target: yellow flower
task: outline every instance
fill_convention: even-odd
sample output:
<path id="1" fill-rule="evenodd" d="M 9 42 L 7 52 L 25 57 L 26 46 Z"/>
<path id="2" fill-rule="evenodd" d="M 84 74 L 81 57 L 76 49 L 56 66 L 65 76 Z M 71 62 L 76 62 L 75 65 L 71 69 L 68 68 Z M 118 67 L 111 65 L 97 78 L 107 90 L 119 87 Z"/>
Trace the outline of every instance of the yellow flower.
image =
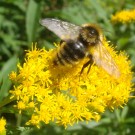
<path id="1" fill-rule="evenodd" d="M 116 14 L 112 16 L 111 20 L 114 22 L 128 23 L 129 22 L 135 21 L 135 9 L 131 10 L 124 10 L 116 13 Z"/>
<path id="2" fill-rule="evenodd" d="M 72 65 L 62 66 L 53 66 L 52 61 L 56 52 L 57 48 L 52 50 L 47 51 L 43 49 L 32 48 L 32 51 L 28 51 L 26 55 L 25 62 L 22 66 L 18 63 L 18 74 L 16 74 L 16 77 L 11 77 L 13 82 L 15 82 L 14 89 L 10 91 L 13 97 L 17 99 L 17 104 L 16 106 L 21 113 L 24 110 L 31 110 L 31 119 L 25 124 L 31 124 L 40 127 L 40 122 L 44 122 L 46 124 L 53 122 L 66 127 L 69 125 L 72 125 L 77 122 L 87 120 L 85 121 L 93 120 L 97 121 L 101 118 L 101 114 L 108 108 L 113 109 L 116 107 L 121 107 L 126 104 L 130 96 L 131 90 L 131 86 L 132 74 L 131 70 L 130 63 L 127 59 L 127 57 L 124 53 L 116 54 L 113 48 L 109 46 L 108 42 L 104 41 L 103 44 L 114 59 L 121 73 L 120 77 L 116 79 L 112 76 L 111 76 L 101 68 L 95 65 L 96 64 L 92 65 L 89 75 L 87 72 L 88 68 L 86 68 L 80 77 L 80 72 L 83 64 L 86 63 L 86 59 L 83 60 L 78 64 L 71 66 Z"/>
<path id="3" fill-rule="evenodd" d="M 6 124 L 6 120 L 3 118 L 1 118 L 0 121 L 0 135 L 6 135 L 6 130 L 5 128 Z"/>
<path id="4" fill-rule="evenodd" d="M 16 72 L 12 71 L 9 76 L 10 80 L 15 80 L 16 78 Z"/>

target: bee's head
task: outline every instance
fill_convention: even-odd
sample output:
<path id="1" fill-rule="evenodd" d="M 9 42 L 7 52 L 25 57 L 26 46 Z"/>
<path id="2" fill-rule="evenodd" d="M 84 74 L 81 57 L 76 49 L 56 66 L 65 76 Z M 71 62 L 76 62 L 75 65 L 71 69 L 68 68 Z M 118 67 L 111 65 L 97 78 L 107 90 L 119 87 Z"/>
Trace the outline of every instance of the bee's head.
<path id="1" fill-rule="evenodd" d="M 90 24 L 85 24 L 82 28 L 80 34 L 82 40 L 90 45 L 95 45 L 99 43 L 99 41 L 103 40 L 101 39 L 102 37 L 102 33 L 100 29 L 100 28 L 97 27 L 97 26 Z"/>

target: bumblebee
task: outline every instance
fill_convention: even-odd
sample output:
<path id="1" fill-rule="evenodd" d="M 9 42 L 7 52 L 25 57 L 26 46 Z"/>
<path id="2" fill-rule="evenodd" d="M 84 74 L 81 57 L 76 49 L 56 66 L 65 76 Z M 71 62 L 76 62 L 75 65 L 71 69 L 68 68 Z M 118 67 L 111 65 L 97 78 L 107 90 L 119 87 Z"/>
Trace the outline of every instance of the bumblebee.
<path id="1" fill-rule="evenodd" d="M 93 62 L 98 66 L 102 67 L 106 72 L 113 76 L 117 78 L 120 76 L 120 73 L 118 68 L 115 62 L 112 57 L 109 53 L 105 47 L 102 42 L 103 40 L 103 35 L 101 30 L 98 26 L 91 24 L 85 24 L 81 26 L 75 25 L 71 23 L 59 20 L 57 19 L 48 18 L 40 20 L 40 24 L 56 34 L 61 40 L 60 44 L 60 48 L 55 57 L 53 61 L 53 64 L 56 65 L 62 65 L 71 64 L 73 65 L 79 62 L 79 60 L 83 59 L 87 57 L 89 58 L 89 61 L 83 65 L 81 72 L 82 73 L 85 67 L 89 66 L 88 73 L 90 69 Z"/>

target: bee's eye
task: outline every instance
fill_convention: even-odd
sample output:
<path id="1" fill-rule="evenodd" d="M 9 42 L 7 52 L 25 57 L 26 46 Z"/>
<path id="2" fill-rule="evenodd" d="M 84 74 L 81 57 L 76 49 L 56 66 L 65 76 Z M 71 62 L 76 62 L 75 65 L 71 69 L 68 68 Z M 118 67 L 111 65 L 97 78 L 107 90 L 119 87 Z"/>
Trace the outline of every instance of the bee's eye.
<path id="1" fill-rule="evenodd" d="M 94 30 L 95 29 L 91 30 L 91 34 L 95 34 L 97 32 Z"/>
<path id="2" fill-rule="evenodd" d="M 91 27 L 90 26 L 89 31 L 90 36 L 98 36 L 98 34 L 97 30 Z"/>

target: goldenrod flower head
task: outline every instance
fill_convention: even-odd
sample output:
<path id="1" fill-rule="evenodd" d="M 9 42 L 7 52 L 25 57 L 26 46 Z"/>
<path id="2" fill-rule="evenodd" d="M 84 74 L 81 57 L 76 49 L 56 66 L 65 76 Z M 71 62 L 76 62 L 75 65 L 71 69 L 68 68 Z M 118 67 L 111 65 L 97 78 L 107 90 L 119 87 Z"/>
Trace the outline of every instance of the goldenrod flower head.
<path id="1" fill-rule="evenodd" d="M 9 76 L 10 80 L 15 80 L 16 76 L 16 72 L 12 71 Z"/>
<path id="2" fill-rule="evenodd" d="M 116 14 L 112 16 L 111 20 L 114 22 L 128 23 L 134 21 L 135 21 L 135 9 L 131 10 L 124 10 L 116 13 Z"/>
<path id="3" fill-rule="evenodd" d="M 60 66 L 54 66 L 52 61 L 55 55 L 57 48 L 52 50 L 47 51 L 43 49 L 32 48 L 32 51 L 28 51 L 26 55 L 25 62 L 22 66 L 18 63 L 18 72 L 15 76 L 11 72 L 12 80 L 15 83 L 14 88 L 11 92 L 13 97 L 17 99 L 17 103 L 16 107 L 18 108 L 20 112 L 27 110 L 31 111 L 31 119 L 26 124 L 32 124 L 38 127 L 40 126 L 40 122 L 44 122 L 46 124 L 53 122 L 66 127 L 75 123 L 79 121 L 85 121 L 94 120 L 98 121 L 100 119 L 101 115 L 107 108 L 111 108 L 112 110 L 116 107 L 121 107 L 126 104 L 130 96 L 132 75 L 130 67 L 130 63 L 127 59 L 127 56 L 123 53 L 117 54 L 112 47 L 109 47 L 108 41 L 104 41 L 103 44 L 107 49 L 114 59 L 120 70 L 121 76 L 117 79 L 111 76 L 101 68 L 95 65 L 96 64 L 92 65 L 89 75 L 87 72 L 88 68 L 86 68 L 80 77 L 80 72 L 84 63 L 86 63 L 86 59 L 82 60 L 78 64 L 74 65 Z"/>
<path id="4" fill-rule="evenodd" d="M 6 120 L 3 118 L 1 118 L 0 121 L 0 135 L 6 135 L 6 130 L 5 128 L 6 124 Z"/>

